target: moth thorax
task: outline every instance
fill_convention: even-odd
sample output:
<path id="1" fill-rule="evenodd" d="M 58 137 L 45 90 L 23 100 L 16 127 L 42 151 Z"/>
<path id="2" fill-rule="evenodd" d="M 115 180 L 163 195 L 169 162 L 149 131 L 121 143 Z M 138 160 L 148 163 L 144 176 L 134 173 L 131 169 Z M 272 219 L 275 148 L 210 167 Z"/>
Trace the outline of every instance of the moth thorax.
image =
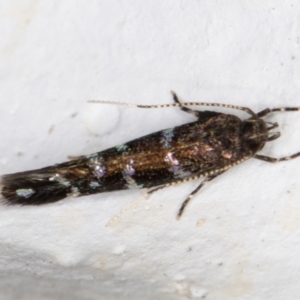
<path id="1" fill-rule="evenodd" d="M 242 122 L 242 137 L 248 148 L 254 153 L 262 149 L 265 143 L 268 138 L 268 131 L 266 122 L 264 120 L 257 118 L 258 119 L 250 118 Z"/>

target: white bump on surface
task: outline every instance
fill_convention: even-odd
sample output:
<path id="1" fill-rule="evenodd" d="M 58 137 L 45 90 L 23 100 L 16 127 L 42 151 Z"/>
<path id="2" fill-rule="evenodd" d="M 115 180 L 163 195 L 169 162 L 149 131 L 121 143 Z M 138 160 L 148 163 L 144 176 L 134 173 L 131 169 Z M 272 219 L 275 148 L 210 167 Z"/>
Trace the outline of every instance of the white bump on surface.
<path id="1" fill-rule="evenodd" d="M 88 133 L 94 136 L 102 136 L 109 133 L 113 132 L 117 125 L 120 117 L 120 113 L 118 108 L 107 105 L 97 104 L 87 104 L 84 110 L 83 117 L 83 121 L 86 129 Z"/>
<path id="2" fill-rule="evenodd" d="M 115 247 L 113 251 L 113 254 L 118 255 L 122 255 L 125 251 L 126 247 L 123 245 L 119 245 Z"/>

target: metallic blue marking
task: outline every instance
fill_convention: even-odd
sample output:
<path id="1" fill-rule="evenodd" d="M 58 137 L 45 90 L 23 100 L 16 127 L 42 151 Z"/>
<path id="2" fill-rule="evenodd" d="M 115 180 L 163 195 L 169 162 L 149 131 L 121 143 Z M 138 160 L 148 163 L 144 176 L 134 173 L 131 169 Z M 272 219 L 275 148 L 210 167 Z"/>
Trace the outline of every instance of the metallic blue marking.
<path id="1" fill-rule="evenodd" d="M 90 183 L 89 186 L 93 189 L 100 187 L 100 184 L 98 182 L 94 181 Z"/>
<path id="2" fill-rule="evenodd" d="M 160 143 L 162 143 L 164 148 L 169 149 L 167 148 L 171 148 L 171 145 L 172 139 L 174 136 L 174 132 L 172 128 L 168 129 L 167 129 L 163 131 L 162 132 L 162 136 L 160 140 Z"/>
<path id="3" fill-rule="evenodd" d="M 36 192 L 32 189 L 30 188 L 28 189 L 20 189 L 16 190 L 16 193 L 18 196 L 27 198 L 34 194 Z"/>
<path id="4" fill-rule="evenodd" d="M 128 146 L 125 144 L 121 144 L 123 145 L 119 145 L 114 148 L 119 152 L 122 152 L 128 149 Z"/>

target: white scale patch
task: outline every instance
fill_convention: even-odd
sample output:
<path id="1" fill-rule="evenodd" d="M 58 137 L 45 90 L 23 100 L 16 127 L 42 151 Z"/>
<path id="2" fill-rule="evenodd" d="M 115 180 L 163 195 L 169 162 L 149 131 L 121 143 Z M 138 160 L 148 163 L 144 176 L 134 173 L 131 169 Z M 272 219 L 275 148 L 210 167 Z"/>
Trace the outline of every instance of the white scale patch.
<path id="1" fill-rule="evenodd" d="M 48 181 L 55 181 L 67 187 L 71 185 L 70 182 L 61 175 L 60 174 L 56 174 L 48 179 L 50 180 Z"/>
<path id="2" fill-rule="evenodd" d="M 98 178 L 102 178 L 106 173 L 106 168 L 103 164 L 103 158 L 98 156 L 97 154 L 96 154 L 89 157 L 90 159 L 88 165 L 93 171 L 94 175 Z"/>
<path id="3" fill-rule="evenodd" d="M 137 185 L 136 181 L 131 177 L 134 176 L 135 172 L 135 170 L 133 166 L 131 165 L 133 165 L 135 161 L 132 159 L 130 159 L 129 164 L 127 164 L 125 168 L 122 172 L 123 178 L 126 180 L 128 189 L 135 189 L 142 188 L 142 185 Z"/>
<path id="4" fill-rule="evenodd" d="M 169 171 L 173 173 L 175 178 L 185 178 L 191 175 L 191 172 L 189 171 L 184 171 L 181 166 L 178 160 L 172 155 L 175 155 L 171 152 L 169 152 L 166 156 L 164 160 L 170 165 Z"/>
<path id="5" fill-rule="evenodd" d="M 34 194 L 36 192 L 32 189 L 30 188 L 28 189 L 20 189 L 16 190 L 16 193 L 18 196 L 27 198 Z"/>

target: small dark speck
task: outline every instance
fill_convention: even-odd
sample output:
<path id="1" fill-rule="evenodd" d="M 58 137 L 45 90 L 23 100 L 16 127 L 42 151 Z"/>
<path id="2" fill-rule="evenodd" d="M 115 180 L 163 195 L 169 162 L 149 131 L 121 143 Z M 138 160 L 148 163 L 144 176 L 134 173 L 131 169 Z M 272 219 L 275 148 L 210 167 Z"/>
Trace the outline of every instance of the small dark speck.
<path id="1" fill-rule="evenodd" d="M 295 56 L 290 57 L 293 59 L 291 60 L 295 60 Z"/>
<path id="2" fill-rule="evenodd" d="M 189 247 L 188 250 L 188 252 L 191 252 L 192 251 L 192 247 Z"/>
<path id="3" fill-rule="evenodd" d="M 49 135 L 50 134 L 54 131 L 55 127 L 54 125 L 51 125 L 48 131 Z"/>
<path id="4" fill-rule="evenodd" d="M 71 113 L 71 118 L 75 118 L 78 114 L 77 112 L 72 114 Z"/>
<path id="5" fill-rule="evenodd" d="M 21 152 L 17 152 L 17 156 L 20 157 L 24 155 L 25 154 Z"/>
<path id="6" fill-rule="evenodd" d="M 222 262 L 217 265 L 219 266 L 223 266 L 223 263 Z"/>

